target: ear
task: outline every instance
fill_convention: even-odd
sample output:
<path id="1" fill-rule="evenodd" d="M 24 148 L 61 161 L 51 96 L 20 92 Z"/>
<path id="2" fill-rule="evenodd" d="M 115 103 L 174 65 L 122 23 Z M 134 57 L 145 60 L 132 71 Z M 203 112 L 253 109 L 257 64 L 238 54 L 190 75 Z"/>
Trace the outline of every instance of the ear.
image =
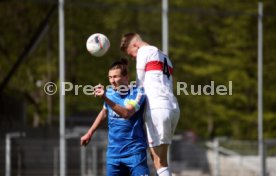
<path id="1" fill-rule="evenodd" d="M 138 47 L 138 45 L 139 47 L 138 42 L 134 42 L 133 45 L 133 47 Z"/>

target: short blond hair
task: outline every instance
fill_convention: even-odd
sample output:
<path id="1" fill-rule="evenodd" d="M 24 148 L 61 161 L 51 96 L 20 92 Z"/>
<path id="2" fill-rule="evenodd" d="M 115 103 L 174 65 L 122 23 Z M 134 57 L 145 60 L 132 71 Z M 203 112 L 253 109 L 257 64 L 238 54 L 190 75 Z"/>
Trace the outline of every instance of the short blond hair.
<path id="1" fill-rule="evenodd" d="M 122 52 L 126 53 L 126 51 L 129 46 L 129 45 L 133 39 L 140 40 L 140 41 L 142 40 L 139 34 L 135 33 L 126 33 L 128 34 L 124 34 L 121 40 L 120 48 Z"/>

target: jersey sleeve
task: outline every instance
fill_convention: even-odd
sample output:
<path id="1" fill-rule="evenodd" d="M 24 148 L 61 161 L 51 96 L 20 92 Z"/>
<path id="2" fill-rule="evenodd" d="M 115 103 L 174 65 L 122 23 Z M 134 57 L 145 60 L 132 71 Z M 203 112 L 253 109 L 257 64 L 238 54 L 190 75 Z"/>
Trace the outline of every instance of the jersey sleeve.
<path id="1" fill-rule="evenodd" d="M 145 74 L 146 65 L 149 58 L 150 52 L 147 48 L 148 47 L 141 47 L 138 51 L 136 61 L 136 82 L 137 86 L 143 86 Z"/>
<path id="2" fill-rule="evenodd" d="M 146 64 L 150 53 L 149 52 L 147 48 L 143 47 L 141 47 L 138 51 L 136 61 L 136 69 L 143 70 L 145 70 Z"/>
<path id="3" fill-rule="evenodd" d="M 124 104 L 127 105 L 132 105 L 135 109 L 136 113 L 138 111 L 144 102 L 145 100 L 145 94 L 144 89 L 143 87 L 139 87 L 138 89 L 137 87 L 137 92 L 136 96 L 130 99 L 126 99 Z"/>
<path id="4" fill-rule="evenodd" d="M 140 87 L 141 86 L 143 86 L 145 77 L 145 71 L 143 70 L 137 69 L 136 74 L 136 85 Z"/>

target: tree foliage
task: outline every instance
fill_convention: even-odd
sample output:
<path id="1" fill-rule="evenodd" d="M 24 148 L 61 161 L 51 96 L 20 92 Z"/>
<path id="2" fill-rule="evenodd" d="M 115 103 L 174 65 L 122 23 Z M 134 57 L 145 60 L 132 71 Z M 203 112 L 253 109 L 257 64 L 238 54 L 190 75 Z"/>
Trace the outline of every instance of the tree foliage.
<path id="1" fill-rule="evenodd" d="M 227 136 L 237 138 L 255 139 L 257 135 L 257 48 L 257 1 L 230 2 L 225 0 L 215 1 L 186 1 L 177 0 L 169 2 L 169 55 L 174 64 L 174 79 L 176 92 L 178 82 L 185 82 L 189 86 L 199 86 L 210 85 L 213 80 L 216 86 L 221 85 L 228 85 L 231 80 L 233 87 L 233 94 L 224 96 L 216 95 L 184 95 L 182 91 L 177 97 L 179 101 L 181 110 L 181 116 L 177 130 L 178 134 L 188 130 L 194 130 L 200 137 Z M 92 2 L 87 0 L 75 1 L 67 0 L 65 4 L 65 29 L 66 81 L 71 82 L 76 85 L 95 85 L 99 83 L 108 84 L 107 71 L 109 65 L 122 56 L 119 50 L 120 38 L 123 33 L 132 31 L 141 33 L 146 41 L 161 48 L 162 35 L 161 2 L 152 0 L 147 1 L 129 0 L 108 0 L 104 1 L 96 0 Z M 15 92 L 24 95 L 27 103 L 27 114 L 30 125 L 36 126 L 50 124 L 58 121 L 58 94 L 50 97 L 43 92 L 43 85 L 48 81 L 59 82 L 58 73 L 58 13 L 56 12 L 51 19 L 48 30 L 14 75 L 4 93 Z M 0 21 L 2 28 L 0 28 L 0 80 L 2 81 L 14 64 L 52 5 L 50 2 L 31 0 L 22 2 L 20 1 L 13 0 L 0 2 Z M 275 28 L 276 17 L 274 13 L 276 5 L 273 1 L 265 1 L 264 6 L 264 61 L 263 65 L 264 91 L 264 134 L 267 139 L 275 136 L 276 100 L 275 88 L 276 84 L 274 69 L 276 65 L 275 54 L 276 41 Z M 102 101 L 86 95 L 81 92 L 77 95 L 70 91 L 66 96 L 66 115 L 70 116 L 91 113 L 99 110 L 102 106 Z M 94 58 L 86 51 L 85 42 L 89 35 L 96 32 L 105 33 L 111 41 L 111 47 L 107 54 L 100 58 Z M 130 62 L 131 80 L 135 80 L 135 62 Z M 53 121 L 49 121 L 50 116 Z"/>

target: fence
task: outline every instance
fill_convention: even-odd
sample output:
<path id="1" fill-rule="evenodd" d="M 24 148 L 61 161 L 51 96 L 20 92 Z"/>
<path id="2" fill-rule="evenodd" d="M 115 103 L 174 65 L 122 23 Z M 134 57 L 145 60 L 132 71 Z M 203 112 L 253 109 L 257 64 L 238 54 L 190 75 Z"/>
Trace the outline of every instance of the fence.
<path id="1" fill-rule="evenodd" d="M 188 140 L 182 136 L 175 136 L 170 149 L 170 163 L 174 176 L 253 176 L 258 175 L 260 166 L 257 154 L 257 143 L 253 141 L 242 141 L 226 140 L 217 146 L 215 141 L 201 142 Z M 7 147 L 7 141 L 3 140 L 0 141 L 0 175 L 13 176 L 59 176 L 59 139 L 47 139 L 37 138 L 31 139 L 26 136 L 25 138 L 10 138 L 10 147 Z M 106 175 L 105 158 L 107 142 L 107 135 L 106 131 L 98 131 L 87 147 L 80 147 L 78 136 L 68 138 L 66 143 L 67 147 L 67 176 L 102 176 Z M 266 141 L 267 165 L 267 171 L 269 176 L 276 175 L 276 169 L 272 166 L 276 166 L 276 144 L 274 140 Z M 150 156 L 148 162 L 151 172 L 151 176 L 155 174 Z M 10 171 L 7 166 L 7 157 L 11 157 L 10 158 Z M 10 150 L 10 156 L 8 154 L 6 149 Z"/>

